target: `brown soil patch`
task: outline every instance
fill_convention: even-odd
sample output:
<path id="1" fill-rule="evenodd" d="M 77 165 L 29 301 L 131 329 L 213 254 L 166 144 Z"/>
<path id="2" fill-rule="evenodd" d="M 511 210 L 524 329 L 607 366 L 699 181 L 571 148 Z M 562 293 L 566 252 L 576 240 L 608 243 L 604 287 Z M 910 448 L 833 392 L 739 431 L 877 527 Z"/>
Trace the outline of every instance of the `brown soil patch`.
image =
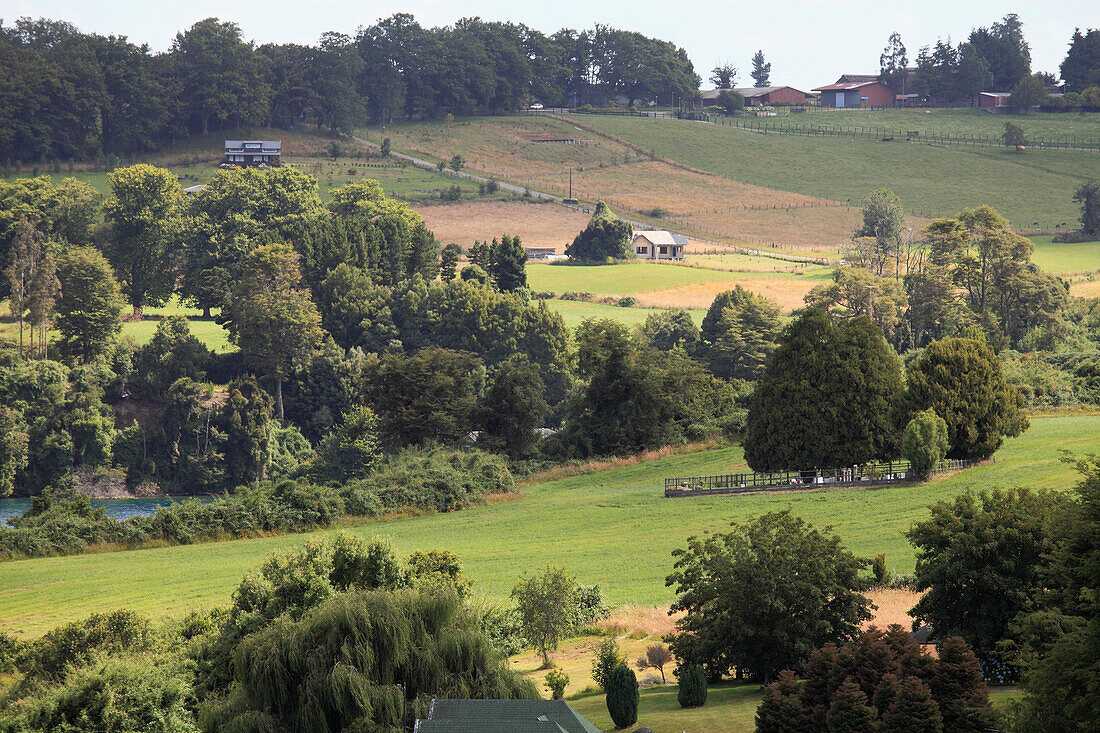
<path id="1" fill-rule="evenodd" d="M 804 306 L 804 297 L 817 283 L 810 281 L 790 279 L 782 277 L 773 278 L 753 278 L 741 280 L 728 280 L 692 284 L 644 292 L 636 295 L 639 305 L 647 307 L 668 308 L 705 309 L 711 305 L 716 295 L 736 285 L 740 285 L 751 292 L 773 299 L 787 312 Z"/>
<path id="2" fill-rule="evenodd" d="M 416 208 L 428 227 L 442 244 L 456 243 L 466 248 L 472 246 L 475 240 L 483 240 L 505 234 L 518 235 L 526 247 L 553 247 L 560 253 L 587 224 L 589 215 L 558 204 L 497 201 L 472 201 L 456 204 L 421 206 Z"/>

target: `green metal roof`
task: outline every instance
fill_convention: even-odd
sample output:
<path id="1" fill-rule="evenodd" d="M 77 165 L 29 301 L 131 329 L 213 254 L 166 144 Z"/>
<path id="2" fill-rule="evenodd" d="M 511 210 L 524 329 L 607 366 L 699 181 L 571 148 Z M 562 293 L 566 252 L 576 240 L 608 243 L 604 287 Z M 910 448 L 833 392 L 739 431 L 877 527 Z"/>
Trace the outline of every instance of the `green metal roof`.
<path id="1" fill-rule="evenodd" d="M 601 733 L 598 729 L 563 700 L 494 700 L 438 699 L 432 701 L 428 719 L 417 721 L 416 733 Z"/>

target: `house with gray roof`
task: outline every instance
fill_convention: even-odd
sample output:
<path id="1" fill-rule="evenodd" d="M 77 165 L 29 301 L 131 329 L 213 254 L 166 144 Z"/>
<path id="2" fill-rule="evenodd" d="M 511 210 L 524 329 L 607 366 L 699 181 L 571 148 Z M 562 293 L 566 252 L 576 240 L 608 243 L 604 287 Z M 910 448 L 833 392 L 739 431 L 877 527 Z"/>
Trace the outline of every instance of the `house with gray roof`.
<path id="1" fill-rule="evenodd" d="M 457 699 L 434 699 L 430 705 L 428 719 L 417 719 L 413 733 L 600 733 L 599 729 L 581 715 L 564 700 L 491 700 Z"/>
<path id="2" fill-rule="evenodd" d="M 672 234 L 668 231 L 658 230 L 651 231 L 637 231 L 632 242 L 636 256 L 643 260 L 684 260 L 685 251 L 688 241 L 687 237 Z"/>
<path id="3" fill-rule="evenodd" d="M 281 141 L 263 140 L 225 140 L 225 164 L 245 167 L 259 165 L 277 166 L 281 164 Z"/>

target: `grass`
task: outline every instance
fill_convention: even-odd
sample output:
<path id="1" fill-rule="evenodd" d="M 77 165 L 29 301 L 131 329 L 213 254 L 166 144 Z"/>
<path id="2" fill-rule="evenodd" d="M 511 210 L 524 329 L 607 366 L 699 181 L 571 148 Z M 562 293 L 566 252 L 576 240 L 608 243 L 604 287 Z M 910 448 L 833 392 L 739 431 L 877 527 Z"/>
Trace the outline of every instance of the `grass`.
<path id="1" fill-rule="evenodd" d="M 1079 273 L 1100 271 L 1100 241 L 1077 243 L 1054 243 L 1051 234 L 1030 237 L 1035 246 L 1032 260 L 1043 270 L 1053 273 Z"/>
<path id="2" fill-rule="evenodd" d="M 561 314 L 569 328 L 574 328 L 587 319 L 591 318 L 616 320 L 630 327 L 643 324 L 650 314 L 661 312 L 662 309 L 633 307 L 627 308 L 611 305 L 578 301 L 566 301 L 553 299 L 546 301 L 549 307 Z M 705 311 L 700 309 L 691 310 L 692 316 L 697 325 L 701 324 Z"/>
<path id="3" fill-rule="evenodd" d="M 563 565 L 584 583 L 598 583 L 612 606 L 634 603 L 662 606 L 673 598 L 663 581 L 671 569 L 670 553 L 692 534 L 725 528 L 732 522 L 786 507 L 818 526 L 832 525 L 853 551 L 866 558 L 882 552 L 894 572 L 912 572 L 915 555 L 903 534 L 914 521 L 927 515 L 927 505 L 967 490 L 1006 486 L 1067 489 L 1076 483 L 1077 473 L 1060 461 L 1055 447 L 1085 453 L 1100 443 L 1100 415 L 1033 419 L 1031 430 L 1002 447 L 997 461 L 920 486 L 897 486 L 871 489 L 668 500 L 661 495 L 663 477 L 728 472 L 744 468 L 741 448 L 734 446 L 633 462 L 597 473 L 559 478 L 523 488 L 525 499 L 451 513 L 358 524 L 348 528 L 360 536 L 388 535 L 402 555 L 418 549 L 447 548 L 460 556 L 478 594 L 503 603 L 519 576 L 550 564 Z M 302 534 L 275 537 L 3 563 L 0 567 L 0 629 L 28 636 L 103 609 L 123 607 L 155 616 L 180 615 L 193 608 L 227 604 L 241 577 L 272 553 L 302 544 Z"/>
<path id="4" fill-rule="evenodd" d="M 1082 180 L 1094 175 L 1100 160 L 1100 152 L 1029 150 L 1021 154 L 1001 148 L 978 148 L 781 135 L 766 135 L 722 126 L 679 120 L 584 115 L 582 122 L 658 154 L 742 183 L 858 204 L 868 192 L 885 185 L 897 192 L 910 212 L 922 216 L 952 215 L 964 208 L 989 203 L 1018 226 L 1029 226 L 1038 221 L 1042 229 L 1075 219 L 1078 212 L 1071 195 Z"/>

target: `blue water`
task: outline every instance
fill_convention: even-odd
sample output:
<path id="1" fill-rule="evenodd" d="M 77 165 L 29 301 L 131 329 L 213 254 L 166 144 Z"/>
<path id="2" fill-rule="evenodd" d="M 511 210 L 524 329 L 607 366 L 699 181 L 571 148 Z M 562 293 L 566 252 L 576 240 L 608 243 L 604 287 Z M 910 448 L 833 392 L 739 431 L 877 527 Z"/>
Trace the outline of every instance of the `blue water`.
<path id="1" fill-rule="evenodd" d="M 151 498 L 114 499 L 92 499 L 91 503 L 95 506 L 104 507 L 108 515 L 119 520 L 123 520 L 138 516 L 152 515 L 158 508 L 183 499 L 183 497 L 153 497 Z M 19 516 L 26 512 L 31 506 L 31 498 L 7 498 L 0 500 L 0 524 L 5 524 L 9 518 Z M 207 501 L 207 498 L 200 498 L 200 501 Z"/>

